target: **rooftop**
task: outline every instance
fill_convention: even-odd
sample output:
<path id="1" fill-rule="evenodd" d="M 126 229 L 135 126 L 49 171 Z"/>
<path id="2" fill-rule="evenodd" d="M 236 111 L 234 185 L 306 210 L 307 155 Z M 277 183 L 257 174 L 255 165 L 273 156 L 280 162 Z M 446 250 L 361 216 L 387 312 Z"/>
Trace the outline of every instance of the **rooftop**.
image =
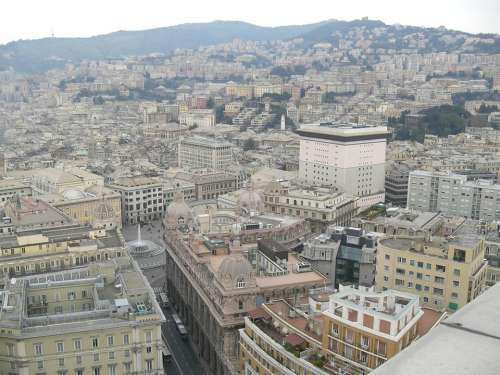
<path id="1" fill-rule="evenodd" d="M 500 311 L 500 284 L 496 284 L 440 324 L 426 335 L 380 367 L 371 373 L 375 375 L 391 375 L 395 374 L 418 375 L 424 373 L 428 375 L 466 375 L 470 374 L 495 375 L 499 374 L 500 332 L 500 326 L 498 322 L 498 311 Z"/>

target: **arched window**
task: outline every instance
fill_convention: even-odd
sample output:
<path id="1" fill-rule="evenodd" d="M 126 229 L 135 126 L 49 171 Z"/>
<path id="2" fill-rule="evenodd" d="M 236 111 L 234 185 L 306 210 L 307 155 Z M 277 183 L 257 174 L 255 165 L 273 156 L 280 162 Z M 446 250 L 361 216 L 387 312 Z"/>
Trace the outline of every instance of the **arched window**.
<path id="1" fill-rule="evenodd" d="M 242 310 L 243 308 L 243 301 L 241 300 L 239 300 L 238 304 L 239 310 Z"/>

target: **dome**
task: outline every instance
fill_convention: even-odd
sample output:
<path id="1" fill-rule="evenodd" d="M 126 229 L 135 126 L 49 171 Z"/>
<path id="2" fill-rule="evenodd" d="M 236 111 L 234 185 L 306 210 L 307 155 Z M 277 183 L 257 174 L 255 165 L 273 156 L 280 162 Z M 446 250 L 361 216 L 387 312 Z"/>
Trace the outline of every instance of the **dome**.
<path id="1" fill-rule="evenodd" d="M 115 215 L 114 210 L 111 206 L 103 201 L 99 203 L 95 210 L 95 211 L 94 215 L 95 219 L 100 221 L 113 219 Z"/>
<path id="2" fill-rule="evenodd" d="M 251 286 L 253 285 L 253 269 L 249 261 L 241 254 L 234 254 L 226 257 L 220 265 L 217 272 L 218 278 L 223 285 L 227 288 L 241 288 Z"/>
<path id="3" fill-rule="evenodd" d="M 262 200 L 259 194 L 253 188 L 247 189 L 242 191 L 239 197 L 239 202 L 238 200 L 239 207 L 248 210 L 250 214 L 250 212 L 260 212 L 262 209 Z"/>
<path id="4" fill-rule="evenodd" d="M 189 206 L 185 202 L 183 198 L 183 194 L 179 192 L 175 192 L 173 200 L 169 205 L 166 210 L 164 223 L 166 227 L 175 227 L 179 225 L 186 224 L 193 224 L 193 215 L 191 210 Z"/>
<path id="5" fill-rule="evenodd" d="M 69 190 L 65 190 L 62 194 L 65 200 L 74 200 L 81 199 L 85 198 L 85 194 L 83 191 L 76 189 L 67 189 Z"/>

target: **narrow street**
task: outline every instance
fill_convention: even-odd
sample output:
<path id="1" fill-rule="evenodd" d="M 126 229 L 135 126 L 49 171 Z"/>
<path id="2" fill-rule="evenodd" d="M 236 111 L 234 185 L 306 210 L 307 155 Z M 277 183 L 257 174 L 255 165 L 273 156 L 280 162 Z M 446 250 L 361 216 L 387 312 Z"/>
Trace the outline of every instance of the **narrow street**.
<path id="1" fill-rule="evenodd" d="M 162 333 L 172 355 L 171 361 L 166 364 L 166 369 L 167 375 L 204 375 L 205 373 L 200 363 L 196 353 L 191 348 L 188 338 L 184 339 L 181 337 L 173 320 L 171 314 L 175 312 L 171 306 L 162 309 L 164 313 L 166 320 L 162 327 Z M 162 246 L 165 246 L 162 237 L 163 233 L 161 221 L 160 220 L 141 226 L 141 238 L 150 240 Z M 131 225 L 123 228 L 122 232 L 126 241 L 137 240 L 137 225 Z"/>

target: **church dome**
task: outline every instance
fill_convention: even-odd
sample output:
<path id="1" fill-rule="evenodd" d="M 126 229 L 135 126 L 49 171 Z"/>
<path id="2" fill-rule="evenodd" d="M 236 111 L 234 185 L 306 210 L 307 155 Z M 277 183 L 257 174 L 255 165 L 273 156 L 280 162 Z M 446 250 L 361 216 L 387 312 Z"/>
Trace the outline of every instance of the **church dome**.
<path id="1" fill-rule="evenodd" d="M 166 227 L 174 227 L 185 224 L 188 225 L 193 223 L 193 216 L 192 212 L 190 208 L 185 202 L 183 198 L 183 194 L 179 192 L 175 192 L 173 200 L 169 205 L 166 210 L 164 223 Z"/>
<path id="2" fill-rule="evenodd" d="M 247 210 L 249 213 L 254 212 L 260 212 L 262 209 L 262 200 L 260 195 L 252 188 L 250 189 L 246 189 L 241 192 L 238 203 L 240 208 Z"/>
<path id="3" fill-rule="evenodd" d="M 65 190 L 62 194 L 65 200 L 76 200 L 85 198 L 85 194 L 83 191 L 76 189 L 67 189 L 69 190 Z"/>
<path id="4" fill-rule="evenodd" d="M 234 254 L 226 257 L 222 262 L 217 271 L 218 278 L 227 288 L 240 288 L 247 287 L 252 283 L 253 269 L 249 261 L 241 254 Z"/>

